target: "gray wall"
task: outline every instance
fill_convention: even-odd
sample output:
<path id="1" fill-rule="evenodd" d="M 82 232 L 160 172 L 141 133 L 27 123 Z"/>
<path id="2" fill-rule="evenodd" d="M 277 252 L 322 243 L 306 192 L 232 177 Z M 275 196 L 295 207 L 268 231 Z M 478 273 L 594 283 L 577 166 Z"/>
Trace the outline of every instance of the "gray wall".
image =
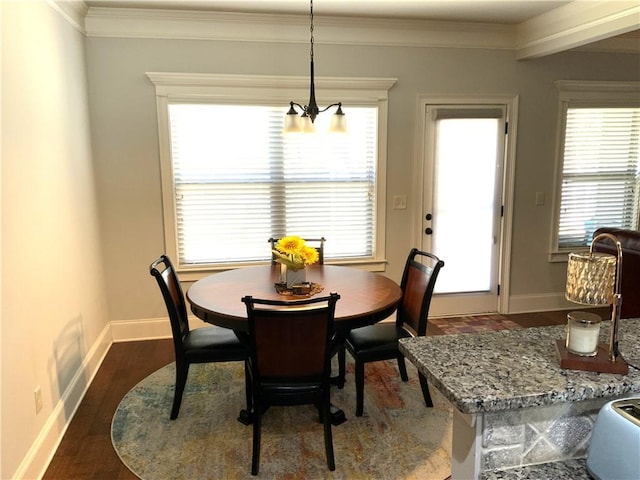
<path id="1" fill-rule="evenodd" d="M 411 196 L 415 142 L 415 114 L 418 94 L 518 94 L 520 99 L 517 149 L 511 269 L 511 297 L 553 295 L 564 290 L 566 263 L 547 263 L 547 253 L 551 226 L 557 114 L 556 80 L 640 81 L 640 61 L 637 55 L 573 51 L 533 60 L 515 61 L 513 51 L 441 48 L 315 45 L 316 76 L 395 77 L 399 80 L 389 93 L 387 200 L 398 194 Z M 308 75 L 308 45 L 294 44 L 176 40 L 89 38 L 87 42 L 88 72 L 94 152 L 97 172 L 108 285 L 109 316 L 111 320 L 131 320 L 164 317 L 165 312 L 147 270 L 148 264 L 163 251 L 162 212 L 155 95 L 154 88 L 145 75 L 148 71 L 165 72 Z M 407 252 L 413 246 L 409 227 L 420 206 L 409 204 L 407 210 L 387 210 L 387 275 L 399 281 Z M 546 192 L 545 206 L 535 206 L 536 191 Z M 460 234 L 469 236 L 471 246 L 474 234 L 461 226 Z"/>

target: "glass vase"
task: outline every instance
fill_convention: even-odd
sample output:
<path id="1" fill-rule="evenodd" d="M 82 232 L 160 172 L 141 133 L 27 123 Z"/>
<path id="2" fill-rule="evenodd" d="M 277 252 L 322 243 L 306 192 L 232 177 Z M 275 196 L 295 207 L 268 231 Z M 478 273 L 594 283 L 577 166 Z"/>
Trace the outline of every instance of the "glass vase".
<path id="1" fill-rule="evenodd" d="M 288 289 L 290 289 L 295 285 L 299 285 L 306 282 L 306 269 L 303 268 L 298 270 L 294 270 L 285 266 L 286 270 L 286 284 Z"/>

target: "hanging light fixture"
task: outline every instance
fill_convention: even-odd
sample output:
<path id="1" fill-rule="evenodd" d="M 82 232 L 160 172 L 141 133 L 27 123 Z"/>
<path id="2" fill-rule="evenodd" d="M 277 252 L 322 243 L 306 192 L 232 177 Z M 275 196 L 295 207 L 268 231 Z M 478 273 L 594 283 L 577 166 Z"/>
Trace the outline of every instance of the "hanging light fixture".
<path id="1" fill-rule="evenodd" d="M 286 115 L 283 129 L 284 133 L 302 132 L 309 133 L 315 132 L 314 121 L 318 114 L 323 112 L 332 107 L 338 107 L 332 118 L 329 128 L 329 132 L 342 133 L 346 133 L 346 123 L 345 116 L 341 107 L 341 102 L 332 104 L 322 109 L 318 107 L 315 97 L 314 72 L 314 49 L 313 0 L 310 0 L 310 96 L 308 104 L 304 106 L 292 101 L 290 103 L 290 108 Z M 299 116 L 296 107 L 300 109 L 302 112 Z"/>

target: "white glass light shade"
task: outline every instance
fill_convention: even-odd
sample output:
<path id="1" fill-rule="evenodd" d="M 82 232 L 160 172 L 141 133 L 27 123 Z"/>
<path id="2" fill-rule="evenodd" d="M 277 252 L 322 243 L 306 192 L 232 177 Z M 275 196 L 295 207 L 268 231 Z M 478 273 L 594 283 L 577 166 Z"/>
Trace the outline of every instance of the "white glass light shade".
<path id="1" fill-rule="evenodd" d="M 315 133 L 315 126 L 314 124 L 309 117 L 305 114 L 304 114 L 300 117 L 301 127 L 301 131 L 305 133 Z"/>
<path id="2" fill-rule="evenodd" d="M 345 115 L 337 112 L 332 116 L 329 128 L 329 132 L 334 133 L 347 133 L 347 125 Z"/>
<path id="3" fill-rule="evenodd" d="M 616 257 L 612 255 L 603 253 L 570 253 L 567 271 L 567 277 L 565 297 L 572 302 L 587 305 L 610 305 L 613 301 L 616 266 Z"/>
<path id="4" fill-rule="evenodd" d="M 283 133 L 297 133 L 302 132 L 302 122 L 300 116 L 294 112 L 293 114 L 289 113 L 285 117 L 283 129 Z"/>

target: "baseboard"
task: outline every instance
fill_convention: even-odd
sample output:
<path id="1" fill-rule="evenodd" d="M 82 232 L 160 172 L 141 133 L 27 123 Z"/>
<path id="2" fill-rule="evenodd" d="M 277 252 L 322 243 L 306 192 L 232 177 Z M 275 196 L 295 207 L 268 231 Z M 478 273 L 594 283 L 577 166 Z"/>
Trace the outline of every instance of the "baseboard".
<path id="1" fill-rule="evenodd" d="M 512 295 L 509 299 L 509 309 L 508 313 L 512 314 L 547 311 L 577 309 L 578 305 L 570 302 L 565 299 L 564 293 L 551 293 L 549 294 L 523 295 Z"/>
<path id="2" fill-rule="evenodd" d="M 172 336 L 169 319 L 166 317 L 162 318 L 158 318 L 131 320 L 110 321 L 113 342 L 136 341 L 169 338 Z M 193 316 L 189 316 L 189 322 L 190 328 L 193 329 L 210 325 Z"/>
<path id="3" fill-rule="evenodd" d="M 107 323 L 87 354 L 78 370 L 72 379 L 68 387 L 63 393 L 43 427 L 12 478 L 21 479 L 40 479 L 44 474 L 82 400 L 94 377 L 101 365 L 112 343 L 111 334 L 111 327 Z"/>
<path id="4" fill-rule="evenodd" d="M 146 340 L 171 337 L 171 330 L 168 318 L 156 318 L 154 319 L 126 320 L 110 321 L 112 337 L 114 343 L 120 342 Z"/>

